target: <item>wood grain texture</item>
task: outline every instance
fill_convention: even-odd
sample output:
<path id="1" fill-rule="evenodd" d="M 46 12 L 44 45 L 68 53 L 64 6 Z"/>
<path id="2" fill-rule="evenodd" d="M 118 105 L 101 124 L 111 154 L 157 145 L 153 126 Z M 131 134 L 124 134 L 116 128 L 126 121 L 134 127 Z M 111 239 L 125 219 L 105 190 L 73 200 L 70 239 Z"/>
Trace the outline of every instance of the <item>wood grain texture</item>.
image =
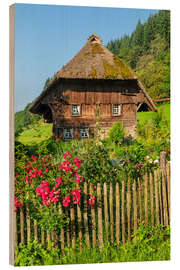
<path id="1" fill-rule="evenodd" d="M 127 225 L 128 229 L 127 227 L 128 233 L 128 241 L 130 241 L 131 237 L 131 214 L 130 216 L 131 212 L 131 195 L 130 184 L 130 180 L 128 177 L 127 190 L 126 196 L 127 210 L 127 220 L 128 224 Z"/>
<path id="2" fill-rule="evenodd" d="M 114 241 L 114 222 L 113 207 L 113 190 L 112 183 L 110 183 L 110 189 L 109 200 L 110 216 L 110 240 L 112 244 Z"/>
<path id="3" fill-rule="evenodd" d="M 103 241 L 103 233 L 102 218 L 102 204 L 101 191 L 101 187 L 99 182 L 97 185 L 97 206 L 98 204 L 97 208 L 98 206 L 97 212 L 98 210 L 98 235 L 99 249 L 101 250 L 103 247 L 104 246 Z"/>
<path id="4" fill-rule="evenodd" d="M 123 179 L 122 182 L 122 192 L 121 197 L 122 195 L 121 211 L 121 216 L 122 224 L 121 222 L 122 226 L 122 243 L 125 244 L 125 184 Z"/>

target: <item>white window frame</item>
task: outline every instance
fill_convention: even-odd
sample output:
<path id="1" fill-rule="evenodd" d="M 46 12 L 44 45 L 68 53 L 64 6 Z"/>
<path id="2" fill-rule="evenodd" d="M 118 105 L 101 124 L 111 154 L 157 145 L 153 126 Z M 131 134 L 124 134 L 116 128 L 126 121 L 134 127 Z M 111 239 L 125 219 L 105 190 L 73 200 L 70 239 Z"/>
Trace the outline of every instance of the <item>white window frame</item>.
<path id="1" fill-rule="evenodd" d="M 76 116 L 80 115 L 80 105 L 74 104 L 72 106 L 72 116 Z"/>
<path id="2" fill-rule="evenodd" d="M 64 128 L 63 131 L 63 136 L 64 140 L 69 140 L 73 139 L 73 128 Z"/>
<path id="3" fill-rule="evenodd" d="M 121 105 L 119 104 L 113 104 L 113 116 L 117 116 L 121 115 Z"/>
<path id="4" fill-rule="evenodd" d="M 89 128 L 80 128 L 80 138 L 89 138 Z"/>

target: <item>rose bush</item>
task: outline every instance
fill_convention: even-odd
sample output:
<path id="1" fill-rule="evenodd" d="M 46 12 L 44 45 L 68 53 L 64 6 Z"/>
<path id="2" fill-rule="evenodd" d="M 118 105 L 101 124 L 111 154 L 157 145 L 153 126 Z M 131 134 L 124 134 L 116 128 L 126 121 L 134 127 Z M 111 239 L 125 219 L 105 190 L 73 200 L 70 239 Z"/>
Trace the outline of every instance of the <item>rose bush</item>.
<path id="1" fill-rule="evenodd" d="M 68 150 L 64 155 L 62 162 L 54 162 L 52 156 L 48 155 L 43 157 L 39 157 L 32 155 L 30 159 L 24 164 L 23 169 L 22 167 L 23 161 L 16 161 L 15 191 L 15 210 L 16 212 L 18 207 L 28 206 L 30 209 L 31 217 L 36 219 L 37 221 L 43 229 L 54 230 L 60 229 L 64 224 L 68 222 L 68 218 L 64 215 L 60 215 L 58 211 L 59 203 L 62 207 L 66 208 L 72 205 L 79 204 L 83 195 L 83 185 L 84 179 L 79 172 L 83 161 L 76 156 L 73 157 Z M 88 203 L 91 207 L 95 202 L 95 198 L 94 194 L 89 194 Z"/>

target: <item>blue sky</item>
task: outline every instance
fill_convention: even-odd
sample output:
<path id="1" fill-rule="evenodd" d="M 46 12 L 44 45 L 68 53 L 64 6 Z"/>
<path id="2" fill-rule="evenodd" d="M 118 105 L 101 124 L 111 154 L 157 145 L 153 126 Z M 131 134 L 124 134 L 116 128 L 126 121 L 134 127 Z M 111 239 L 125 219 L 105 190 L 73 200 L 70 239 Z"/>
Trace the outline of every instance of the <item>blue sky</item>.
<path id="1" fill-rule="evenodd" d="M 92 7 L 62 6 L 50 5 L 15 4 L 15 112 L 23 110 L 26 105 L 34 100 L 41 92 L 47 78 L 51 77 L 77 53 L 84 45 L 91 34 L 95 33 L 99 35 L 103 41 L 103 45 L 106 45 L 108 41 L 121 37 L 125 34 L 130 34 L 134 31 L 139 18 L 143 24 L 148 19 L 149 15 L 157 12 L 159 10 L 141 9 L 112 8 Z"/>

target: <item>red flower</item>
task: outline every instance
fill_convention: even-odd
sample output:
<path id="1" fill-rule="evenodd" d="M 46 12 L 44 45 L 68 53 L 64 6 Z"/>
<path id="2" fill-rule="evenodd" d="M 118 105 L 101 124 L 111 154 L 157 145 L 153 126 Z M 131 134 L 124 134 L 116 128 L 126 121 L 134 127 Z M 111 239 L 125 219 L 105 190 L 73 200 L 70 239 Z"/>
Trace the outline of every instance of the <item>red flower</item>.
<path id="1" fill-rule="evenodd" d="M 19 201 L 15 195 L 14 198 L 14 205 L 15 207 L 14 212 L 17 212 L 17 208 L 20 207 L 22 207 L 22 205 Z"/>
<path id="2" fill-rule="evenodd" d="M 88 201 L 88 204 L 92 206 L 95 204 L 95 195 L 94 197 L 91 193 L 90 198 Z"/>
<path id="3" fill-rule="evenodd" d="M 72 156 L 68 150 L 64 155 L 64 159 L 66 159 L 67 156 L 72 157 Z"/>
<path id="4" fill-rule="evenodd" d="M 70 202 L 70 196 L 65 197 L 67 198 L 63 198 L 63 202 L 62 202 L 64 207 L 68 207 Z"/>
<path id="5" fill-rule="evenodd" d="M 55 187 L 57 187 L 62 184 L 62 177 L 58 178 L 57 177 Z"/>

